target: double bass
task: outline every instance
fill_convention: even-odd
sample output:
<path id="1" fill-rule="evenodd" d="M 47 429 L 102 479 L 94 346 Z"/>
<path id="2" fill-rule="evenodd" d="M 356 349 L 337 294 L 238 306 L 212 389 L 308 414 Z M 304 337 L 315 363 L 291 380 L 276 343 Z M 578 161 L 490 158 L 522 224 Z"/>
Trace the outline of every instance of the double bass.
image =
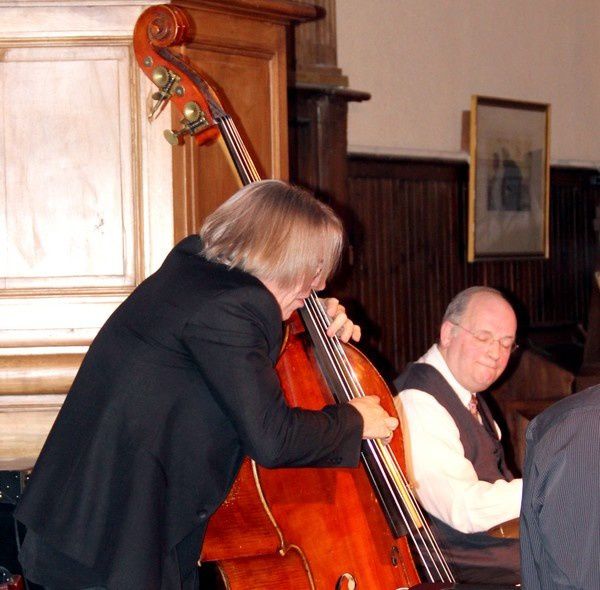
<path id="1" fill-rule="evenodd" d="M 454 580 L 404 476 L 402 461 L 404 456 L 401 437 L 396 435 L 388 446 L 377 440 L 363 441 L 359 469 L 338 468 L 266 469 L 246 459 L 226 500 L 210 520 L 199 564 L 216 564 L 215 587 L 290 590 L 376 590 L 453 588 Z M 134 49 L 140 68 L 158 86 L 148 117 L 155 118 L 170 100 L 183 115 L 182 130 L 164 132 L 172 145 L 182 144 L 184 136 L 190 136 L 200 145 L 222 140 L 243 185 L 261 179 L 235 124 L 205 79 L 185 57 L 174 49 L 186 42 L 191 24 L 184 10 L 171 4 L 148 8 L 138 19 L 134 33 Z M 340 403 L 368 394 L 379 396 L 383 407 L 392 415 L 395 411 L 389 389 L 374 367 L 357 349 L 325 335 L 329 321 L 314 291 L 298 314 L 293 316 L 282 352 L 276 367 L 288 405 L 317 410 L 334 401 Z M 412 551 L 419 555 L 417 566 Z"/>

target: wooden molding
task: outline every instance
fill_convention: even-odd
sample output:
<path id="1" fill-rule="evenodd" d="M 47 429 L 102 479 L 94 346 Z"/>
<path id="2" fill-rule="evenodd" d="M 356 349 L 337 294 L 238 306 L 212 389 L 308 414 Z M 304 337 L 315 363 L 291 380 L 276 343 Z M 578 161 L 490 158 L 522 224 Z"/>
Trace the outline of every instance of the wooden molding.
<path id="1" fill-rule="evenodd" d="M 177 2 L 178 6 L 193 8 L 200 8 L 228 14 L 238 14 L 246 17 L 253 17 L 263 20 L 269 20 L 286 23 L 293 23 L 302 22 L 318 18 L 320 10 L 314 6 L 289 0 L 182 0 Z"/>
<path id="2" fill-rule="evenodd" d="M 84 353 L 62 353 L 63 354 L 17 355 L 0 355 L 0 395 L 67 394 L 83 358 Z"/>

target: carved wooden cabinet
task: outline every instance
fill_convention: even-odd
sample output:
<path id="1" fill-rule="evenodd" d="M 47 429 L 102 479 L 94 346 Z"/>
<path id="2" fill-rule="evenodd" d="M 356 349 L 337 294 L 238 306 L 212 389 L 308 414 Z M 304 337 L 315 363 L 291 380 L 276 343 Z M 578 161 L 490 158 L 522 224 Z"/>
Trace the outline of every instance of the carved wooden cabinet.
<path id="1" fill-rule="evenodd" d="M 197 230 L 203 218 L 237 188 L 228 163 L 217 145 L 199 149 L 191 142 L 175 150 L 162 139 L 162 130 L 177 124 L 178 115 L 167 110 L 152 126 L 146 120 L 147 97 L 153 89 L 137 67 L 131 45 L 133 26 L 147 3 L 97 0 L 39 1 L 1 0 L 0 67 L 0 131 L 0 169 L 4 177 L 0 185 L 0 468 L 22 468 L 33 463 L 88 346 L 105 319 L 138 283 L 156 268 L 177 239 Z M 248 140 L 263 174 L 287 178 L 286 34 L 289 24 L 316 16 L 313 8 L 282 0 L 207 0 L 177 3 L 187 9 L 195 24 L 194 40 L 183 50 L 211 81 Z"/>

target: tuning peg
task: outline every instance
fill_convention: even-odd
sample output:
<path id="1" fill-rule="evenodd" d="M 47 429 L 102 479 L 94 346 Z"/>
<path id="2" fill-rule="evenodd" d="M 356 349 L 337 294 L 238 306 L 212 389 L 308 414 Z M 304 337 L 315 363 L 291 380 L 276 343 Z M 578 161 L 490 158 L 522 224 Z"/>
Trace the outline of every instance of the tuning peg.
<path id="1" fill-rule="evenodd" d="M 162 92 L 159 91 L 148 95 L 146 106 L 146 113 L 147 119 L 150 123 L 154 122 L 162 112 L 168 103 L 170 97 Z"/>
<path id="2" fill-rule="evenodd" d="M 193 101 L 185 103 L 183 110 L 183 115 L 186 121 L 193 125 L 197 126 L 204 125 L 207 123 L 205 114 L 197 103 Z"/>
<path id="3" fill-rule="evenodd" d="M 170 144 L 174 146 L 183 145 L 183 136 L 190 133 L 190 128 L 184 127 L 181 129 L 176 131 L 168 129 L 164 130 L 163 134 L 165 138 Z"/>
<path id="4" fill-rule="evenodd" d="M 183 136 L 189 134 L 194 135 L 200 132 L 208 126 L 206 115 L 196 102 L 190 101 L 184 105 L 183 112 L 183 117 L 180 122 L 183 126 L 179 131 L 166 130 L 162 133 L 169 143 L 174 146 L 183 144 Z"/>
<path id="5" fill-rule="evenodd" d="M 152 72 L 151 79 L 159 88 L 164 89 L 168 87 L 172 82 L 174 78 L 173 73 L 169 71 L 166 67 L 162 66 L 157 66 Z"/>
<path id="6" fill-rule="evenodd" d="M 181 95 L 183 94 L 183 88 L 176 83 L 181 79 L 175 73 L 163 66 L 157 66 L 152 71 L 151 78 L 153 82 L 160 89 L 152 94 L 147 103 L 147 118 L 151 123 L 159 116 L 166 106 L 168 101 L 174 93 Z"/>

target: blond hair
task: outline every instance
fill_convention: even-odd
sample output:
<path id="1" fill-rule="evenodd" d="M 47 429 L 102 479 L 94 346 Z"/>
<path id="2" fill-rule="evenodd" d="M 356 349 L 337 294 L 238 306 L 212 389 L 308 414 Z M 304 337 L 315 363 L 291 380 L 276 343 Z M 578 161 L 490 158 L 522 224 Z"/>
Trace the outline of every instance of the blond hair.
<path id="1" fill-rule="evenodd" d="M 244 186 L 206 218 L 200 232 L 203 243 L 203 254 L 207 259 L 244 270 L 263 280 L 272 281 L 284 288 L 310 283 L 320 269 L 325 280 L 333 273 L 340 260 L 344 238 L 342 224 L 331 208 L 319 201 L 307 191 L 278 180 L 264 180 Z"/>

